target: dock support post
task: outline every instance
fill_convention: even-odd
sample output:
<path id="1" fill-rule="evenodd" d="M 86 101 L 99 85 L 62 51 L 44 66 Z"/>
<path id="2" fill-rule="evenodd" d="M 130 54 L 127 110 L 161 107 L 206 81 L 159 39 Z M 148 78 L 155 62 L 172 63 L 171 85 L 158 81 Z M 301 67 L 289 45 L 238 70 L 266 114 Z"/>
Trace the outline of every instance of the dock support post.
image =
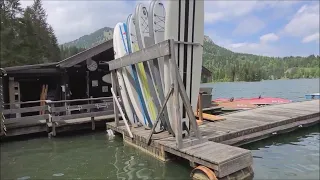
<path id="1" fill-rule="evenodd" d="M 131 131 L 126 118 L 119 102 L 118 101 L 117 97 L 112 88 L 111 90 L 113 97 L 113 98 L 116 103 L 116 104 L 118 107 L 122 116 L 122 120 L 123 119 L 128 132 L 130 137 L 133 138 L 133 135 Z"/>
<path id="2" fill-rule="evenodd" d="M 56 123 L 54 119 L 55 113 L 51 111 L 52 109 L 53 107 L 54 109 L 54 103 L 50 103 L 49 106 L 49 107 L 51 114 L 51 128 L 52 134 L 51 132 L 52 136 L 56 136 Z"/>
<path id="3" fill-rule="evenodd" d="M 179 74 L 178 68 L 174 68 L 176 67 L 176 59 L 174 45 L 174 41 L 172 40 L 170 40 L 170 52 L 171 50 L 170 67 L 171 73 L 174 86 L 173 91 L 173 101 L 174 109 L 173 116 L 175 120 L 176 134 L 175 133 L 176 141 L 178 149 L 181 149 L 183 144 L 182 143 L 182 126 L 180 112 L 179 93 L 178 78 L 177 78 Z"/>
<path id="4" fill-rule="evenodd" d="M 178 83 L 180 95 L 187 113 L 188 117 L 189 118 L 192 129 L 193 130 L 195 134 L 198 139 L 201 139 L 201 137 L 199 129 L 195 118 L 194 113 L 192 110 L 192 107 L 189 101 L 188 102 L 188 97 L 184 88 L 184 86 L 182 80 L 182 79 L 179 73 L 177 73 L 176 73 L 177 85 Z M 175 72 L 178 72 L 178 68 L 175 62 L 173 63 L 172 63 L 175 70 Z"/>
<path id="5" fill-rule="evenodd" d="M 93 132 L 95 129 L 95 125 L 94 116 L 91 115 L 91 122 L 92 128 L 91 126 Z M 91 105 L 92 103 L 93 105 L 93 101 L 92 100 L 89 101 Z M 92 112 L 92 109 L 89 109 L 90 112 Z M 93 96 L 89 97 L 92 98 L 92 97 Z"/>
<path id="6" fill-rule="evenodd" d="M 112 87 L 112 89 L 115 94 L 116 97 L 117 93 L 117 84 L 116 73 L 114 69 L 113 71 L 111 71 Z M 114 97 L 113 99 L 114 112 L 115 118 L 115 124 L 117 128 L 119 125 L 119 110 L 117 106 Z"/>

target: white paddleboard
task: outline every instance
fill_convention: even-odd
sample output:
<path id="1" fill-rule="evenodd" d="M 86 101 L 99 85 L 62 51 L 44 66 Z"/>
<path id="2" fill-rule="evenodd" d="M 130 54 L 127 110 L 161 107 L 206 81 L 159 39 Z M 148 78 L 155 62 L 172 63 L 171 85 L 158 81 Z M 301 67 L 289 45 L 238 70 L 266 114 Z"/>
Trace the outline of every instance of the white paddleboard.
<path id="1" fill-rule="evenodd" d="M 149 33 L 151 38 L 149 39 L 150 41 L 150 45 L 164 41 L 165 16 L 165 12 L 164 5 L 158 0 L 154 0 L 150 2 L 149 11 L 149 17 L 148 15 L 149 23 Z M 153 72 L 154 82 L 158 82 L 155 85 L 158 97 L 161 107 L 163 106 L 163 103 L 165 99 L 164 89 L 163 66 L 163 57 L 153 60 L 153 63 L 154 67 Z M 163 117 L 166 122 L 169 126 L 167 129 L 171 133 L 173 133 L 170 123 L 167 110 L 166 108 L 163 113 Z"/>
<path id="2" fill-rule="evenodd" d="M 129 120 L 132 125 L 135 124 L 135 120 L 134 113 L 131 107 L 132 107 L 131 102 L 129 99 L 129 96 L 127 92 L 123 75 L 123 71 L 126 71 L 126 68 L 122 68 L 117 70 L 117 74 L 120 92 L 121 95 L 124 108 Z M 115 59 L 119 58 L 125 55 L 125 44 L 123 43 L 120 27 L 124 27 L 124 23 L 119 23 L 115 26 L 113 36 L 113 45 L 115 53 Z"/>
<path id="3" fill-rule="evenodd" d="M 153 39 L 155 44 L 159 43 L 163 41 L 164 41 L 165 22 L 165 18 L 166 14 L 165 13 L 165 9 L 163 3 L 157 0 L 152 0 L 149 7 L 149 25 L 150 35 L 151 39 Z M 158 61 L 159 63 L 160 75 L 163 89 L 164 87 L 164 60 L 162 56 Z"/>
<path id="4" fill-rule="evenodd" d="M 200 46 L 193 46 L 182 44 L 175 45 L 175 49 L 178 68 L 184 84 L 188 96 L 190 100 L 194 112 L 196 109 L 197 99 L 199 91 L 201 74 L 203 45 L 204 31 L 204 1 L 188 0 L 176 0 L 174 1 L 168 1 L 166 11 L 165 39 L 173 39 L 176 41 L 183 41 L 187 42 L 200 43 Z M 165 89 L 167 90 L 171 83 L 171 78 L 165 75 L 169 73 L 169 61 L 165 59 L 164 65 L 164 69 Z M 180 108 L 181 114 L 183 121 L 189 130 L 189 120 L 186 115 L 186 112 L 181 102 Z M 185 130 L 187 129 L 183 126 L 182 126 Z"/>
<path id="5" fill-rule="evenodd" d="M 147 106 L 146 106 L 140 85 L 138 75 L 138 65 L 132 65 L 131 67 L 132 71 L 132 75 L 134 79 L 135 83 L 135 87 L 138 97 L 139 104 L 141 108 L 142 114 L 143 112 L 143 117 L 142 121 L 139 121 L 146 127 L 152 127 L 152 123 L 148 112 Z M 127 19 L 127 36 L 129 53 L 135 52 L 139 50 L 136 33 L 134 21 L 134 16 L 133 16 L 130 14 Z"/>
<path id="6" fill-rule="evenodd" d="M 151 106 L 148 106 L 149 114 L 152 121 L 155 122 L 157 117 L 158 112 L 156 112 L 160 109 L 160 105 L 157 93 L 155 89 L 155 83 L 152 72 L 153 67 L 153 63 L 151 61 L 147 62 L 144 62 L 142 63 L 144 68 L 144 70 L 146 77 L 141 77 L 145 79 L 142 82 L 140 76 L 140 82 L 141 88 L 148 86 L 148 90 L 149 90 L 146 95 L 145 91 L 144 90 L 144 95 L 146 104 L 150 103 L 150 100 L 152 100 L 152 109 Z M 135 25 L 137 37 L 137 41 L 140 49 L 147 48 L 150 44 L 150 37 L 148 23 L 148 13 L 147 9 L 145 5 L 141 3 L 137 5 L 135 13 Z M 162 130 L 161 125 L 161 123 L 158 123 L 155 129 L 156 132 L 160 132 Z M 150 94 L 150 96 L 145 96 L 148 94 Z"/>

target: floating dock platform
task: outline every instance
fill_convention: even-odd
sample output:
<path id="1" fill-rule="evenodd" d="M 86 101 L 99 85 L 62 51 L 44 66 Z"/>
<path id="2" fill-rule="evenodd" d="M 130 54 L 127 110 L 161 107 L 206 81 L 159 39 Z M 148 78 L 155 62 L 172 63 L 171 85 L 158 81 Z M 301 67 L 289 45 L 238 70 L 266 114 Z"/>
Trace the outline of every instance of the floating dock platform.
<path id="1" fill-rule="evenodd" d="M 212 169 L 217 179 L 227 179 L 231 178 L 240 179 L 251 179 L 253 175 L 251 167 L 253 159 L 250 151 L 235 146 L 241 145 L 267 138 L 278 134 L 313 125 L 320 122 L 319 100 L 314 100 L 310 101 L 299 102 L 275 105 L 262 107 L 250 110 L 232 113 L 223 116 L 227 120 L 214 122 L 206 121 L 198 127 L 202 135 L 202 139 L 200 143 L 193 144 L 195 138 L 191 137 L 183 139 L 184 148 L 178 150 L 175 138 L 167 132 L 154 134 L 150 145 L 147 144 L 147 137 L 150 133 L 150 129 L 146 131 L 144 127 L 134 128 L 130 128 L 134 138 L 130 138 L 127 130 L 122 121 L 119 122 L 119 126 L 115 126 L 115 122 L 110 122 L 106 124 L 107 128 L 122 134 L 124 141 L 146 152 L 159 159 L 165 161 L 175 156 L 188 160 L 192 166 L 202 165 Z"/>

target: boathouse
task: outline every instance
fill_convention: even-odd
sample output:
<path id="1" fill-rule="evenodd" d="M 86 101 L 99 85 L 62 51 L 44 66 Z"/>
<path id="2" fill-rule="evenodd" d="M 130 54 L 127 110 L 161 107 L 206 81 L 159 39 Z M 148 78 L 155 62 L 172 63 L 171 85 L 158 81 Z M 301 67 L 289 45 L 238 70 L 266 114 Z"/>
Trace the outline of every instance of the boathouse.
<path id="1" fill-rule="evenodd" d="M 111 83 L 108 77 L 109 72 L 106 62 L 114 59 L 112 40 L 110 40 L 86 50 L 59 62 L 33 65 L 17 66 L 4 68 L 8 75 L 4 79 L 4 99 L 5 103 L 32 101 L 40 100 L 40 96 L 42 91 L 42 87 L 47 85 L 47 99 L 52 100 L 57 100 L 78 99 L 94 97 L 110 96 L 110 91 Z"/>
<path id="2" fill-rule="evenodd" d="M 53 126 L 51 120 L 57 120 L 60 124 L 69 124 L 73 118 L 74 123 L 80 125 L 76 129 L 83 127 L 79 124 L 87 123 L 92 124 L 92 129 L 95 129 L 95 124 L 92 119 L 100 115 L 102 119 L 112 118 L 112 102 L 110 89 L 112 85 L 107 62 L 114 59 L 113 42 L 109 40 L 61 61 L 52 63 L 18 66 L 3 68 L 7 75 L 2 78 L 1 88 L 3 92 L 2 100 L 4 104 L 4 122 L 7 136 L 26 134 L 47 131 L 49 127 Z M 74 119 L 81 118 L 81 122 Z M 103 127 L 105 123 L 100 123 Z"/>

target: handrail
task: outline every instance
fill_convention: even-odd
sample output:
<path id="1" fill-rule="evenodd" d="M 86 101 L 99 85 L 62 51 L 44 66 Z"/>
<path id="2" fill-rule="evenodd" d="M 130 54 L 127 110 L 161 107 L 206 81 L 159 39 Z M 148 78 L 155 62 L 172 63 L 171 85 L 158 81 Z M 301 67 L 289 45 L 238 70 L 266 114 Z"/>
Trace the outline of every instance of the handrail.
<path id="1" fill-rule="evenodd" d="M 101 100 L 108 99 L 112 100 L 112 97 L 101 97 L 97 98 L 91 98 L 81 99 L 65 100 L 56 101 L 46 100 L 29 101 L 21 102 L 9 103 L 5 103 L 2 105 L 6 106 L 15 105 L 21 104 L 19 105 L 26 104 L 33 104 L 42 102 L 46 102 L 48 104 L 58 103 L 69 102 L 83 101 L 96 100 Z"/>
<path id="2" fill-rule="evenodd" d="M 9 103 L 5 103 L 2 105 L 6 106 L 10 105 L 25 104 L 31 104 L 43 102 L 46 102 L 48 100 L 38 100 L 36 101 L 29 101 L 21 102 Z"/>
<path id="3" fill-rule="evenodd" d="M 61 103 L 68 102 L 75 102 L 79 101 L 77 102 L 85 101 L 100 100 L 111 100 L 112 102 L 112 97 L 101 97 L 97 98 L 91 98 L 81 99 L 65 100 L 55 101 L 47 100 L 46 103 L 49 104 Z"/>

